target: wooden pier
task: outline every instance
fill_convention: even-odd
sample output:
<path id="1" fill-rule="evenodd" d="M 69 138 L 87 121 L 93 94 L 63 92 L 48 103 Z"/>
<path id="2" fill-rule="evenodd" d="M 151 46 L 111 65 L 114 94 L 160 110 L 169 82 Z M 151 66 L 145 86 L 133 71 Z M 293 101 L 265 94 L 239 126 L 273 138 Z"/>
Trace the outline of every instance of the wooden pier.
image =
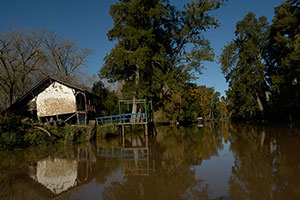
<path id="1" fill-rule="evenodd" d="M 119 110 L 119 114 L 115 115 L 99 117 L 96 118 L 97 122 L 98 123 L 96 124 L 109 126 L 112 125 L 120 126 L 122 131 L 122 136 L 125 136 L 125 126 L 140 125 L 144 125 L 145 127 L 145 135 L 148 135 L 148 125 L 153 122 L 152 107 L 152 101 L 148 102 L 144 99 L 139 99 L 141 100 L 120 100 L 118 104 Z M 140 106 L 139 110 L 144 112 L 134 113 L 122 113 L 122 107 L 126 106 L 127 108 L 127 112 L 129 112 L 133 104 L 141 105 L 143 106 Z"/>

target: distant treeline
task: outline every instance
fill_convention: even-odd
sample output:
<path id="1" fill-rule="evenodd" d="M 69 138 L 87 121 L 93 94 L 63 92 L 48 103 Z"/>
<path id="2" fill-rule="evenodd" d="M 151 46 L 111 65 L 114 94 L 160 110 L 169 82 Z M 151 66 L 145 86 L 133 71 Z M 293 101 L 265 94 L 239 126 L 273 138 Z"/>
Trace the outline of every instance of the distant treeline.
<path id="1" fill-rule="evenodd" d="M 226 94 L 227 94 L 228 109 L 233 119 L 244 120 L 269 120 L 267 121 L 282 120 L 291 121 L 300 118 L 300 19 L 300 2 L 297 0 L 288 0 L 275 8 L 275 15 L 270 25 L 264 15 L 258 18 L 251 12 L 246 15 L 243 19 L 236 24 L 235 37 L 229 44 L 225 46 L 220 57 L 220 62 L 222 66 L 222 71 L 229 85 L 229 89 Z"/>

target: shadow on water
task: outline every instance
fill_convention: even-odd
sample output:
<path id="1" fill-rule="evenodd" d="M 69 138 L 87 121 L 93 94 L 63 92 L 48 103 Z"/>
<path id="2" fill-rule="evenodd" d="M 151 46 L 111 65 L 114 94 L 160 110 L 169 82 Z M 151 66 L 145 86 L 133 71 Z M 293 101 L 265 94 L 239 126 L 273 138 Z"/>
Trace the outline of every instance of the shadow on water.
<path id="1" fill-rule="evenodd" d="M 300 142 L 299 128 L 273 127 L 240 124 L 236 125 L 224 123 L 210 123 L 201 128 L 196 126 L 186 127 L 169 127 L 165 126 L 157 127 L 157 134 L 148 136 L 132 134 L 128 134 L 124 137 L 102 140 L 77 146 L 61 146 L 32 148 L 21 151 L 7 152 L 0 152 L 0 199 L 300 199 L 300 152 L 299 148 Z"/>

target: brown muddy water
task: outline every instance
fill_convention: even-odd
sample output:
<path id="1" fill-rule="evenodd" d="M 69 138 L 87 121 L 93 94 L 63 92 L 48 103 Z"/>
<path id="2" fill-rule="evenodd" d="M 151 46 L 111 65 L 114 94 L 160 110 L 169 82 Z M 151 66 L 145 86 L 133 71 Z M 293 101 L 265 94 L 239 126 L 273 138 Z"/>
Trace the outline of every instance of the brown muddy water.
<path id="1" fill-rule="evenodd" d="M 76 146 L 64 147 L 60 146 L 32 148 L 10 152 L 0 152 L 0 199 L 122 199 L 225 199 L 251 199 L 255 200 L 280 199 L 300 199 L 300 132 L 298 128 L 278 126 L 236 125 L 223 124 L 208 124 L 201 128 L 196 126 L 188 127 L 157 127 L 157 134 L 150 136 L 127 134 L 125 138 L 119 137 Z"/>

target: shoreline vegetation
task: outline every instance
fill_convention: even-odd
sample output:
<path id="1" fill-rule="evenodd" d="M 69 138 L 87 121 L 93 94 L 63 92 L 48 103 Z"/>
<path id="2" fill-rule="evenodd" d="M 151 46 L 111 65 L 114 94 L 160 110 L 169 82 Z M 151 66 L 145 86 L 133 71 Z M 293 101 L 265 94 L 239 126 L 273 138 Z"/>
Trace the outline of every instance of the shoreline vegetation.
<path id="1" fill-rule="evenodd" d="M 92 123 L 88 125 L 71 125 L 67 124 L 63 126 L 51 125 L 45 123 L 38 125 L 34 123 L 26 121 L 22 121 L 22 117 L 11 114 L 9 117 L 1 118 L 0 123 L 0 151 L 7 151 L 25 149 L 37 146 L 44 147 L 56 145 L 59 147 L 82 144 L 87 142 L 98 141 L 109 138 L 117 137 L 121 136 L 121 129 L 116 126 L 103 126 Z M 186 127 L 190 126 L 201 125 L 200 127 L 215 124 L 224 123 L 228 125 L 233 124 L 242 124 L 240 123 L 233 122 L 228 119 L 214 119 L 212 120 L 204 120 L 180 122 L 172 121 L 164 122 L 160 121 L 155 123 L 153 129 L 157 126 L 178 127 L 175 129 L 180 129 L 180 127 Z M 144 131 L 144 127 L 136 125 L 130 128 L 130 134 L 142 134 Z M 278 123 L 263 123 L 255 121 L 245 121 L 241 123 L 272 126 L 273 125 L 278 126 Z M 290 128 L 298 125 L 295 123 L 288 123 L 283 122 L 284 125 L 288 125 Z M 155 135 L 155 132 L 151 133 Z"/>
<path id="2" fill-rule="evenodd" d="M 33 122 L 24 117 L 20 116 L 10 113 L 1 116 L 0 121 L 0 151 L 22 149 L 35 146 L 64 145 L 72 145 L 79 144 L 92 141 L 96 141 L 99 139 L 108 138 L 122 135 L 121 131 L 118 127 L 114 125 L 110 126 L 104 126 L 93 123 L 86 125 L 71 125 L 67 124 L 63 125 L 57 125 L 53 123 L 43 123 Z M 137 125 L 130 128 L 130 134 L 138 134 L 144 132 L 144 127 Z M 167 122 L 158 122 L 154 124 L 161 126 L 176 126 L 180 123 L 172 120 Z M 188 121 L 182 122 L 180 124 L 184 126 L 198 123 L 201 121 Z M 212 122 L 218 121 L 220 120 L 209 120 Z"/>
<path id="3" fill-rule="evenodd" d="M 60 146 L 81 144 L 82 143 L 100 140 L 106 138 L 121 136 L 121 129 L 114 125 L 112 126 L 106 126 L 98 125 L 94 122 L 87 125 L 77 125 L 48 123 L 43 123 L 33 122 L 27 118 L 10 113 L 1 114 L 0 123 L 0 151 L 23 149 L 30 147 L 39 146 L 59 145 Z M 260 124 L 271 125 L 275 122 L 249 121 L 241 121 L 239 122 L 230 120 L 230 118 L 225 119 L 219 118 L 207 120 L 203 119 L 184 121 L 156 121 L 154 126 L 183 126 L 200 125 L 202 126 L 208 123 L 218 123 L 220 122 L 230 124 L 240 123 L 240 122 L 248 124 Z M 143 126 L 136 125 L 130 128 L 130 134 L 141 134 L 144 130 Z M 291 127 L 297 124 L 295 120 L 295 123 L 289 123 L 290 128 Z M 284 123 L 288 121 L 281 121 Z"/>
<path id="4" fill-rule="evenodd" d="M 121 135 L 121 129 L 114 125 L 108 126 L 98 125 L 93 121 L 86 125 L 71 125 L 69 124 L 59 125 L 48 123 L 40 123 L 36 122 L 34 123 L 29 120 L 24 120 L 24 117 L 13 114 L 10 113 L 0 117 L 0 151 L 7 150 L 23 149 L 34 146 L 62 145 L 72 145 L 79 144 L 87 142 L 95 141 L 99 139 L 114 137 Z M 145 127 L 136 125 L 130 128 L 131 134 L 141 133 Z"/>

